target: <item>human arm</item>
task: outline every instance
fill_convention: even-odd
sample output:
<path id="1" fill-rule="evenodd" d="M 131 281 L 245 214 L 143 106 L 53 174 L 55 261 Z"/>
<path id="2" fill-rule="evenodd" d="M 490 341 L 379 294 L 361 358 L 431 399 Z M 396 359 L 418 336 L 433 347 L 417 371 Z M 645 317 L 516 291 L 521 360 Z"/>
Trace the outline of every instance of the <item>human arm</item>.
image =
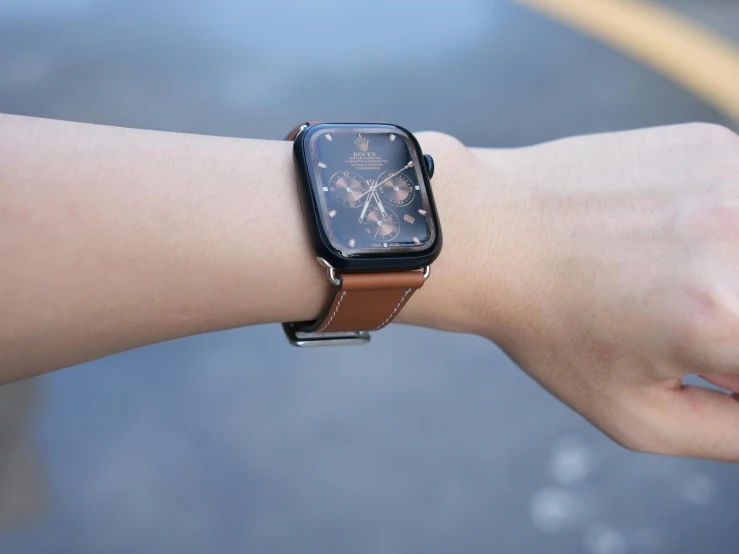
<path id="1" fill-rule="evenodd" d="M 191 334 L 262 323 L 316 319 L 324 307 L 330 290 L 325 272 L 315 261 L 302 219 L 292 164 L 292 146 L 288 142 L 224 138 L 145 131 L 13 116 L 0 116 L 0 299 L 0 381 L 20 379 L 120 351 Z M 447 272 L 443 260 L 434 266 L 435 274 L 404 314 L 406 323 L 420 322 L 419 306 L 433 300 Z M 425 148 L 451 164 L 446 173 L 451 176 L 456 149 L 468 155 L 456 141 L 437 133 L 421 133 Z M 442 323 L 443 302 L 429 310 Z M 437 195 L 444 195 L 441 174 Z M 450 215 L 446 231 L 455 229 Z"/>
<path id="2" fill-rule="evenodd" d="M 431 278 L 400 314 L 398 321 L 482 335 L 496 342 L 543 385 L 621 443 L 638 450 L 739 461 L 739 404 L 731 396 L 680 385 L 680 378 L 691 373 L 722 374 L 714 380 L 737 391 L 734 352 L 739 343 L 736 275 L 739 262 L 739 138 L 716 126 L 694 125 L 577 138 L 516 150 L 472 149 L 441 133 L 418 133 L 423 148 L 438 160 L 433 186 L 446 241 Z M 5 116 L 0 122 L 0 311 L 0 380 L 18 379 L 126 349 L 181 336 L 244 325 L 316 318 L 327 299 L 328 285 L 311 252 L 302 222 L 287 143 L 147 132 Z"/>

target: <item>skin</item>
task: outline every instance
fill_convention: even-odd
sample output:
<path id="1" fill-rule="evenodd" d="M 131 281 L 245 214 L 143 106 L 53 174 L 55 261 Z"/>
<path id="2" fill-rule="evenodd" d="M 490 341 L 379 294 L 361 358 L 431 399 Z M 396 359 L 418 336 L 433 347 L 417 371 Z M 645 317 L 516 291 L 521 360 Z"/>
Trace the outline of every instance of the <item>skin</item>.
<path id="1" fill-rule="evenodd" d="M 532 377 L 622 445 L 640 451 L 739 462 L 739 269 L 739 138 L 727 128 L 696 124 L 574 138 L 516 150 L 472 149 L 441 133 L 418 133 L 420 144 L 438 160 L 433 187 L 444 230 L 444 248 L 429 280 L 400 314 L 399 322 L 481 335 L 497 343 Z M 328 299 L 329 286 L 307 240 L 294 181 L 289 143 L 225 138 L 123 129 L 11 116 L 0 117 L 0 381 L 9 382 L 139 346 L 191 334 L 261 323 L 316 319 Z M 701 374 L 728 392 L 682 385 L 683 376 Z"/>

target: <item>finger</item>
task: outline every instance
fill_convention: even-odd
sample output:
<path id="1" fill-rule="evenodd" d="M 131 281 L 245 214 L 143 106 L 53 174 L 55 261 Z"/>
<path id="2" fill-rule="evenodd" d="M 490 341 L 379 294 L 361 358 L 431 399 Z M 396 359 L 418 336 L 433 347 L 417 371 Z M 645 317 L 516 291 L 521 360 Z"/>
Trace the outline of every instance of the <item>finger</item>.
<path id="1" fill-rule="evenodd" d="M 651 398 L 643 422 L 647 425 L 639 433 L 637 449 L 659 454 L 712 459 L 739 463 L 739 403 L 738 396 L 694 386 L 682 386 L 678 387 L 658 387 L 650 393 Z"/>
<path id="2" fill-rule="evenodd" d="M 735 393 L 739 393 L 739 375 L 713 374 L 709 375 L 701 375 L 700 377 L 706 381 L 714 385 L 731 391 Z"/>

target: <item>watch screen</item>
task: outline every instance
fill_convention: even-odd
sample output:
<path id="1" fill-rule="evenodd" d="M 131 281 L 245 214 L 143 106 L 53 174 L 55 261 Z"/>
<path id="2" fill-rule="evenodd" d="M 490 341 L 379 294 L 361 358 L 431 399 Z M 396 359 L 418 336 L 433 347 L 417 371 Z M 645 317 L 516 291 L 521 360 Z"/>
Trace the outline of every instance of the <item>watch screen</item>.
<path id="1" fill-rule="evenodd" d="M 423 172 L 417 149 L 409 136 L 399 128 L 389 125 L 363 127 L 349 126 L 322 127 L 309 135 L 307 161 L 311 175 L 311 183 L 325 233 L 334 249 L 346 255 L 365 253 L 392 253 L 423 250 L 432 245 L 436 234 Z"/>

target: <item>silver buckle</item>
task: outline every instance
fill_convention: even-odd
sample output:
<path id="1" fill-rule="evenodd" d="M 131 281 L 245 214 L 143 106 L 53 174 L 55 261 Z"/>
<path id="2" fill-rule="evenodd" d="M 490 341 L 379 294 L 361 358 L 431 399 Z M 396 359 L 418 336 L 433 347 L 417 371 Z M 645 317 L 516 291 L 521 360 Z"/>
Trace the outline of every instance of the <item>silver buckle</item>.
<path id="1" fill-rule="evenodd" d="M 283 328 L 289 342 L 293 345 L 298 347 L 321 346 L 334 346 L 364 344 L 370 342 L 370 336 L 367 331 L 347 332 L 335 332 L 309 333 L 295 330 L 291 324 L 283 324 Z"/>
<path id="2" fill-rule="evenodd" d="M 321 346 L 336 346 L 362 344 L 370 342 L 370 335 L 368 331 L 345 332 L 305 332 L 296 330 L 294 323 L 284 323 L 283 329 L 289 342 L 293 345 L 298 347 Z M 342 281 L 340 274 L 323 258 L 317 258 L 319 263 L 326 268 L 328 280 L 336 287 L 341 287 Z M 430 276 L 430 266 L 424 266 L 423 271 L 424 282 Z"/>

